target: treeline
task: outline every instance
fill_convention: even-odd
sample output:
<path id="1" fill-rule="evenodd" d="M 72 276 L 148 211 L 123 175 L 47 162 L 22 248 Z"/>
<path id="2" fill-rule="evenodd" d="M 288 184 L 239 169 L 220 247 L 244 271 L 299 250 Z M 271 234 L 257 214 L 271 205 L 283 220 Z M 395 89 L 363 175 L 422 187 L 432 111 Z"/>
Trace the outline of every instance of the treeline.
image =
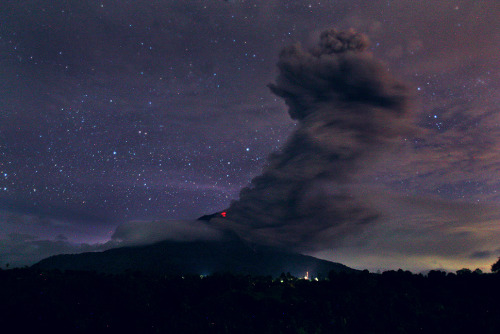
<path id="1" fill-rule="evenodd" d="M 0 270 L 0 326 L 3 333 L 21 333 L 34 331 L 48 333 L 292 333 L 500 333 L 500 274 L 482 274 L 478 272 L 462 271 L 456 275 L 432 270 L 427 276 L 400 270 L 374 274 L 367 271 L 351 273 L 330 273 L 327 278 L 317 281 L 300 279 L 284 274 L 279 278 L 242 276 L 227 274 L 217 274 L 205 277 L 196 276 L 174 277 L 157 276 L 136 272 L 113 275 L 74 271 L 42 271 L 27 268 L 23 269 Z"/>

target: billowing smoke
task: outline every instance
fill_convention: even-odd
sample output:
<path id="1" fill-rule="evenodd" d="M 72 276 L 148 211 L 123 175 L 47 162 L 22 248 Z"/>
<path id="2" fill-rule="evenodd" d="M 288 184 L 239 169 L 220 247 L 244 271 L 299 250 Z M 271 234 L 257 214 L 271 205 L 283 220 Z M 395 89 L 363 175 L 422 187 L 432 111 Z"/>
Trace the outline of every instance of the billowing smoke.
<path id="1" fill-rule="evenodd" d="M 118 242 L 122 245 L 138 245 L 149 244 L 165 240 L 184 241 L 207 240 L 216 240 L 222 237 L 221 232 L 208 226 L 201 221 L 183 220 L 172 220 L 168 221 L 129 221 L 118 226 L 112 236 L 112 240 Z"/>
<path id="2" fill-rule="evenodd" d="M 278 61 L 279 74 L 275 84 L 268 85 L 272 92 L 286 101 L 291 118 L 298 121 L 298 127 L 281 150 L 271 155 L 263 173 L 252 180 L 251 185 L 241 191 L 239 200 L 233 202 L 227 212 L 227 225 L 245 239 L 257 242 L 286 246 L 305 247 L 328 242 L 344 234 L 358 230 L 377 219 L 379 213 L 366 207 L 350 193 L 347 185 L 360 167 L 367 164 L 383 150 L 409 131 L 409 89 L 391 75 L 383 64 L 375 59 L 367 50 L 369 43 L 367 37 L 352 30 L 342 32 L 332 29 L 322 32 L 318 46 L 307 50 L 298 44 L 283 48 Z"/>

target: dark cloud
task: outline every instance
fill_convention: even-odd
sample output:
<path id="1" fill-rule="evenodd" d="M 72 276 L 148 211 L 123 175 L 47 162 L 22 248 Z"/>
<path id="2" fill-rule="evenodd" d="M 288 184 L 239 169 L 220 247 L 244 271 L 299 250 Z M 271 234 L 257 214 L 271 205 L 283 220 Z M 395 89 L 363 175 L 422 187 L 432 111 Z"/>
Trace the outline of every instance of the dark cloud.
<path id="1" fill-rule="evenodd" d="M 112 240 L 120 243 L 120 245 L 129 245 L 148 244 L 165 240 L 187 241 L 200 240 L 214 240 L 222 237 L 222 233 L 208 226 L 201 221 L 185 220 L 169 220 L 167 221 L 132 221 L 124 223 L 118 226 L 112 236 Z"/>
<path id="2" fill-rule="evenodd" d="M 352 30 L 342 32 L 333 29 L 323 32 L 320 36 L 319 46 L 305 50 L 299 43 L 285 48 L 281 51 L 278 67 L 280 72 L 275 84 L 270 85 L 271 90 L 277 95 L 284 98 L 289 108 L 290 116 L 294 119 L 303 120 L 312 113 L 325 115 L 334 113 L 329 108 L 333 102 L 337 108 L 344 103 L 350 104 L 357 103 L 378 107 L 386 107 L 399 116 L 405 112 L 405 107 L 408 101 L 408 90 L 406 86 L 392 77 L 382 63 L 373 59 L 371 53 L 367 52 L 369 41 L 365 35 L 357 33 Z M 348 120 L 338 114 L 337 119 L 347 121 L 352 120 L 353 116 Z M 355 123 L 359 123 L 359 115 L 356 115 Z"/>
<path id="3" fill-rule="evenodd" d="M 477 259 L 481 260 L 486 259 L 491 260 L 497 258 L 500 253 L 500 248 L 496 248 L 496 249 L 491 248 L 490 250 L 485 250 L 472 252 L 470 255 L 470 258 L 473 259 Z"/>
<path id="4" fill-rule="evenodd" d="M 281 151 L 272 154 L 262 174 L 253 179 L 250 186 L 241 191 L 239 200 L 232 203 L 228 212 L 233 228 L 240 231 L 243 237 L 261 242 L 268 242 L 285 245 L 302 246 L 314 242 L 318 247 L 326 233 L 329 238 L 323 242 L 331 242 L 332 235 L 341 235 L 360 228 L 378 217 L 378 213 L 359 202 L 344 186 L 361 166 L 369 162 L 402 135 L 408 133 L 412 129 L 410 125 L 409 90 L 406 85 L 392 77 L 386 68 L 367 51 L 368 43 L 367 37 L 351 30 L 343 32 L 332 29 L 322 32 L 318 46 L 305 50 L 299 43 L 283 49 L 278 62 L 279 74 L 275 84 L 270 85 L 272 92 L 284 99 L 289 108 L 290 117 L 298 121 L 297 128 Z"/>
<path id="5" fill-rule="evenodd" d="M 473 259 L 483 259 L 492 257 L 493 253 L 490 251 L 478 251 L 474 252 L 469 256 Z"/>

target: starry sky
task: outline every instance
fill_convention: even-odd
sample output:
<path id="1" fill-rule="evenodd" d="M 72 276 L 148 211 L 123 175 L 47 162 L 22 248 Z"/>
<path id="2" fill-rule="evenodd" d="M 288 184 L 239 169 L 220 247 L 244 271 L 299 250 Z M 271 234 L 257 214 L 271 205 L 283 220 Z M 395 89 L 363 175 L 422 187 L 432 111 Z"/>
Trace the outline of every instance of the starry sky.
<path id="1" fill-rule="evenodd" d="M 358 268 L 423 270 L 437 268 L 455 270 L 464 267 L 487 269 L 500 254 L 500 129 L 498 51 L 500 47 L 499 5 L 496 0 L 460 1 L 375 0 L 371 1 L 202 0 L 180 1 L 68 0 L 64 1 L 4 0 L 0 6 L 0 264 L 25 265 L 57 253 L 107 249 L 132 240 L 153 241 L 164 235 L 170 238 L 216 238 L 217 230 L 193 221 L 198 217 L 228 208 L 252 179 L 262 172 L 270 153 L 280 150 L 298 126 L 298 121 L 291 118 L 284 100 L 269 89 L 268 84 L 277 81 L 280 49 L 299 42 L 306 48 L 316 45 L 321 32 L 332 27 L 344 30 L 352 28 L 370 38 L 369 53 L 382 62 L 390 74 L 406 83 L 412 94 L 412 131 L 400 137 L 397 144 L 377 153 L 378 159 L 367 159 L 349 179 L 348 193 L 377 213 L 377 221 L 301 249 L 306 253 Z"/>

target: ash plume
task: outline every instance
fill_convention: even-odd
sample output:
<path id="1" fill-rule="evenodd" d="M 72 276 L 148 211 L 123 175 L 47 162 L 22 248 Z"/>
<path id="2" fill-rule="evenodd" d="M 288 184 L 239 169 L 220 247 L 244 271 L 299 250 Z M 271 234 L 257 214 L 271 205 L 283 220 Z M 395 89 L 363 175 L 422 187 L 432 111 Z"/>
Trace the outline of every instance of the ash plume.
<path id="1" fill-rule="evenodd" d="M 246 239 L 255 242 L 300 248 L 329 243 L 347 233 L 351 233 L 376 220 L 379 213 L 366 207 L 349 192 L 348 184 L 359 168 L 369 163 L 382 151 L 410 131 L 409 90 L 406 85 L 392 77 L 384 65 L 373 57 L 367 50 L 369 45 L 367 37 L 352 30 L 343 32 L 332 29 L 323 32 L 316 47 L 306 49 L 297 44 L 284 48 L 281 52 L 278 63 L 279 74 L 275 83 L 269 85 L 272 92 L 286 101 L 291 118 L 298 121 L 298 127 L 280 151 L 271 154 L 262 174 L 254 178 L 249 186 L 241 191 L 239 200 L 233 202 L 228 209 L 225 224 Z"/>

